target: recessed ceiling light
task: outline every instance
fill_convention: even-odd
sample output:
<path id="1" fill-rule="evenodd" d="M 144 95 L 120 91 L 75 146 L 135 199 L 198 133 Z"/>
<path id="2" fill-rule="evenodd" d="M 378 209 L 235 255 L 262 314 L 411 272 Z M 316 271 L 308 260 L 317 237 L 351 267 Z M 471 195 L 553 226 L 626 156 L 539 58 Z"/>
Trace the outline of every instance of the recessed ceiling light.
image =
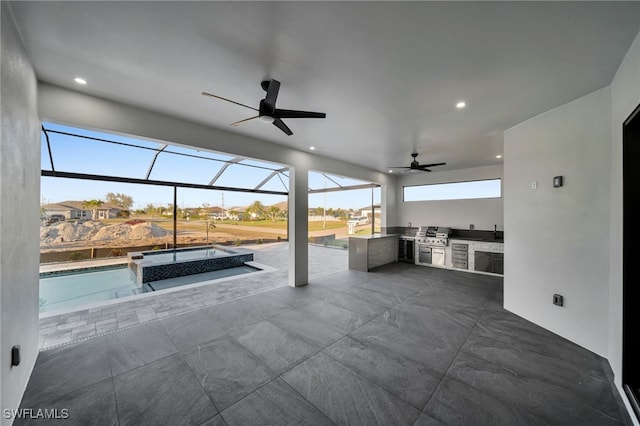
<path id="1" fill-rule="evenodd" d="M 88 84 L 87 83 L 87 81 L 83 78 L 79 77 L 75 77 L 74 80 L 77 84 L 84 85 Z"/>
<path id="2" fill-rule="evenodd" d="M 461 109 L 466 107 L 466 102 L 464 101 L 460 101 L 456 104 L 456 108 Z"/>
<path id="3" fill-rule="evenodd" d="M 317 149 L 314 147 L 316 146 L 312 146 L 308 149 L 313 150 Z"/>
<path id="4" fill-rule="evenodd" d="M 391 169 L 387 172 L 392 173 L 393 173 L 393 169 L 392 171 Z"/>
<path id="5" fill-rule="evenodd" d="M 502 155 L 498 154 L 500 155 L 496 155 L 497 160 L 498 159 L 502 158 Z"/>

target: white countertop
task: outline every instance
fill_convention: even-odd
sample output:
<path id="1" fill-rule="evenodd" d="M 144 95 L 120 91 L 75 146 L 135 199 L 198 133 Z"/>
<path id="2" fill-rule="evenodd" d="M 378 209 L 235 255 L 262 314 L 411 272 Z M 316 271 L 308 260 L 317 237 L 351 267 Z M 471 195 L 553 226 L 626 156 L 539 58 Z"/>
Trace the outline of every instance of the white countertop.
<path id="1" fill-rule="evenodd" d="M 367 235 L 349 236 L 349 238 L 366 239 L 375 239 L 384 238 L 397 237 L 400 235 L 398 234 L 375 234 L 371 235 Z"/>

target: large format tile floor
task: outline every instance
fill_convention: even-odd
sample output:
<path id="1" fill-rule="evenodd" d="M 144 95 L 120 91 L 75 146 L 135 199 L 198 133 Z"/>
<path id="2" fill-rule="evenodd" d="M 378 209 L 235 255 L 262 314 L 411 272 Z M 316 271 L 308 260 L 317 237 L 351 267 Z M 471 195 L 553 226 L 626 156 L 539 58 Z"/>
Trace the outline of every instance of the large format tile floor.
<path id="1" fill-rule="evenodd" d="M 502 309 L 502 282 L 500 278 L 394 263 L 367 274 L 348 270 L 313 279 L 307 288 L 283 287 L 156 321 L 78 343 L 41 352 L 22 402 L 21 408 L 67 408 L 70 416 L 65 424 L 96 425 L 142 425 L 197 424 L 209 425 L 360 425 L 622 425 L 629 421 L 620 408 L 618 395 L 610 384 L 606 360 Z"/>

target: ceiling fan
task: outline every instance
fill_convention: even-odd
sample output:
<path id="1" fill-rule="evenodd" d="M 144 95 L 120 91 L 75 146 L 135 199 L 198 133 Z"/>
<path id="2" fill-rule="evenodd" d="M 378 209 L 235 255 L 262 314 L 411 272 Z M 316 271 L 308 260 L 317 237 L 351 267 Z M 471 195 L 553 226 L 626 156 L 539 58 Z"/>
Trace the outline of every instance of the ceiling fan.
<path id="1" fill-rule="evenodd" d="M 416 157 L 420 154 L 416 153 L 412 153 L 413 160 L 410 164 L 410 166 L 394 167 L 390 167 L 390 169 L 397 169 L 395 168 L 407 169 L 411 170 L 431 172 L 430 167 L 445 165 L 447 163 L 437 163 L 421 165 L 417 160 Z"/>
<path id="2" fill-rule="evenodd" d="M 289 128 L 282 120 L 284 118 L 326 118 L 326 113 L 282 109 L 276 108 L 276 102 L 280 86 L 280 82 L 274 79 L 261 81 L 261 86 L 266 93 L 265 99 L 260 100 L 259 109 L 249 106 L 212 94 L 203 91 L 201 95 L 209 96 L 229 102 L 257 111 L 258 115 L 232 123 L 231 126 L 236 126 L 257 118 L 266 123 L 272 123 L 290 137 L 293 133 Z"/>

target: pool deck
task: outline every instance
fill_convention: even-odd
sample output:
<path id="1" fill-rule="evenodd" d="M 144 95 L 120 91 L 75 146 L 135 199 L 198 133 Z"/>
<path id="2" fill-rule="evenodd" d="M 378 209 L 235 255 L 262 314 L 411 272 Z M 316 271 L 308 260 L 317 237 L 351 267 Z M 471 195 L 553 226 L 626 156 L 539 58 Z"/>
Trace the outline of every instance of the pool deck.
<path id="1" fill-rule="evenodd" d="M 81 266 L 83 268 L 95 268 L 116 265 L 127 265 L 127 257 L 116 257 L 118 258 L 95 259 L 82 261 Z M 42 273 L 46 273 L 64 271 L 78 269 L 79 265 L 79 262 L 57 262 L 40 265 L 39 272 Z"/>
<path id="2" fill-rule="evenodd" d="M 177 290 L 167 293 L 146 293 L 144 297 L 121 301 L 115 300 L 106 305 L 60 314 L 41 313 L 40 325 L 39 348 L 43 350 L 91 338 L 208 306 L 214 305 L 264 291 L 288 285 L 288 267 L 289 251 L 288 242 L 247 246 L 242 247 L 254 251 L 254 262 L 272 267 L 273 270 L 254 275 L 230 277 L 211 284 Z M 314 278 L 342 270 L 348 269 L 348 254 L 346 250 L 309 245 L 309 277 Z M 73 265 L 65 263 L 42 266 L 40 272 L 77 268 L 77 264 Z M 123 263 L 121 259 L 91 261 L 87 267 L 103 266 Z"/>

